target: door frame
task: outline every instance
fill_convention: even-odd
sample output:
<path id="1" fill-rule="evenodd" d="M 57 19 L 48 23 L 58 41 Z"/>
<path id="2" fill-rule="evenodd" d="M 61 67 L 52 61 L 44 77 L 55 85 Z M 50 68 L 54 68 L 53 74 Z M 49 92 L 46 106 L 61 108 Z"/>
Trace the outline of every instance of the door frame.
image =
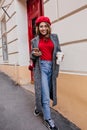
<path id="1" fill-rule="evenodd" d="M 34 18 L 44 15 L 43 0 L 29 0 L 27 1 L 27 19 L 28 19 L 28 40 L 29 42 L 28 42 L 28 47 L 29 47 L 29 56 L 31 52 L 31 43 L 30 42 L 33 37 L 32 30 L 33 28 L 32 28 L 32 21 Z M 35 11 L 34 13 L 31 13 L 32 12 L 32 10 L 30 10 L 30 6 L 31 6 L 31 4 L 33 4 L 34 2 L 39 2 L 39 6 L 38 9 L 40 9 L 38 11 Z M 31 83 L 33 83 L 34 82 L 34 78 L 33 78 L 33 72 L 31 71 Z M 32 2 L 30 3 L 30 2 Z M 39 8 L 40 7 L 40 8 Z M 30 11 L 31 11 L 31 12 Z"/>

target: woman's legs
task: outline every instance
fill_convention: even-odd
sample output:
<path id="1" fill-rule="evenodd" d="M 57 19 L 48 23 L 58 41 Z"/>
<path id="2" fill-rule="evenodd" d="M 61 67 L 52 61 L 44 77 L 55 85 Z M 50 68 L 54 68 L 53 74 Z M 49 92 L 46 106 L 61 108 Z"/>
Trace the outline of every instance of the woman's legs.
<path id="1" fill-rule="evenodd" d="M 41 90 L 41 95 L 42 103 L 43 111 L 44 119 L 46 120 L 51 119 L 50 106 L 50 89 L 49 91 L 50 87 L 49 89 L 49 83 L 51 78 L 52 72 L 52 62 L 46 61 L 41 61 L 41 77 L 42 75 L 41 79 L 42 83 Z"/>

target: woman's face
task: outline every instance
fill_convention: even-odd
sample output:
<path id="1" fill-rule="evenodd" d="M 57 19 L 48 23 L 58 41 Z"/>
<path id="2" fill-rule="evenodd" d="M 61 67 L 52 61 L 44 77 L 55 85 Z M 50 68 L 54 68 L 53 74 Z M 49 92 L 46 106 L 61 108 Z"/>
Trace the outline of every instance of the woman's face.
<path id="1" fill-rule="evenodd" d="M 48 26 L 45 22 L 41 22 L 39 25 L 39 30 L 41 34 L 45 36 L 48 32 Z"/>

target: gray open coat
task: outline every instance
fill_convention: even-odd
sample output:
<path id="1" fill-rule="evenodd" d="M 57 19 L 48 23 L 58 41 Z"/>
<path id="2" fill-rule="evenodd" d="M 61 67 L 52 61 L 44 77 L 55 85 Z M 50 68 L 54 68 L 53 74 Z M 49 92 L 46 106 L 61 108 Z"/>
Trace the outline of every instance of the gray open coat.
<path id="1" fill-rule="evenodd" d="M 56 79 L 58 75 L 59 71 L 59 65 L 56 64 L 56 53 L 59 51 L 61 51 L 59 43 L 58 36 L 55 34 L 51 34 L 50 37 L 51 39 L 54 44 L 53 59 L 53 66 L 52 71 L 53 69 L 52 75 L 52 79 L 50 83 L 51 86 L 50 97 L 53 101 L 53 106 L 57 104 L 56 88 Z M 40 63 L 40 58 L 38 57 L 33 56 L 32 52 L 31 51 L 31 58 L 33 61 L 35 65 L 34 70 L 34 78 L 35 88 L 35 92 L 36 106 L 39 111 L 42 111 L 41 98 L 41 78 Z M 36 37 L 31 40 L 32 48 L 38 48 L 39 38 L 39 36 Z"/>

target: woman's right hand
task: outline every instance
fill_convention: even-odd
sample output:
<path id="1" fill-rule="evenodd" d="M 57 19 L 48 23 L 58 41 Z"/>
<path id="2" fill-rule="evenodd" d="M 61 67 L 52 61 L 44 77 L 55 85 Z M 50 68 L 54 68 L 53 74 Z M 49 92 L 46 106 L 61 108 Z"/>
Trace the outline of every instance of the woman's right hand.
<path id="1" fill-rule="evenodd" d="M 40 50 L 38 49 L 40 48 L 33 48 L 32 50 L 32 54 L 35 56 L 41 56 L 42 54 Z"/>
<path id="2" fill-rule="evenodd" d="M 31 53 L 35 56 L 41 56 L 42 55 L 41 51 L 34 51 Z"/>

